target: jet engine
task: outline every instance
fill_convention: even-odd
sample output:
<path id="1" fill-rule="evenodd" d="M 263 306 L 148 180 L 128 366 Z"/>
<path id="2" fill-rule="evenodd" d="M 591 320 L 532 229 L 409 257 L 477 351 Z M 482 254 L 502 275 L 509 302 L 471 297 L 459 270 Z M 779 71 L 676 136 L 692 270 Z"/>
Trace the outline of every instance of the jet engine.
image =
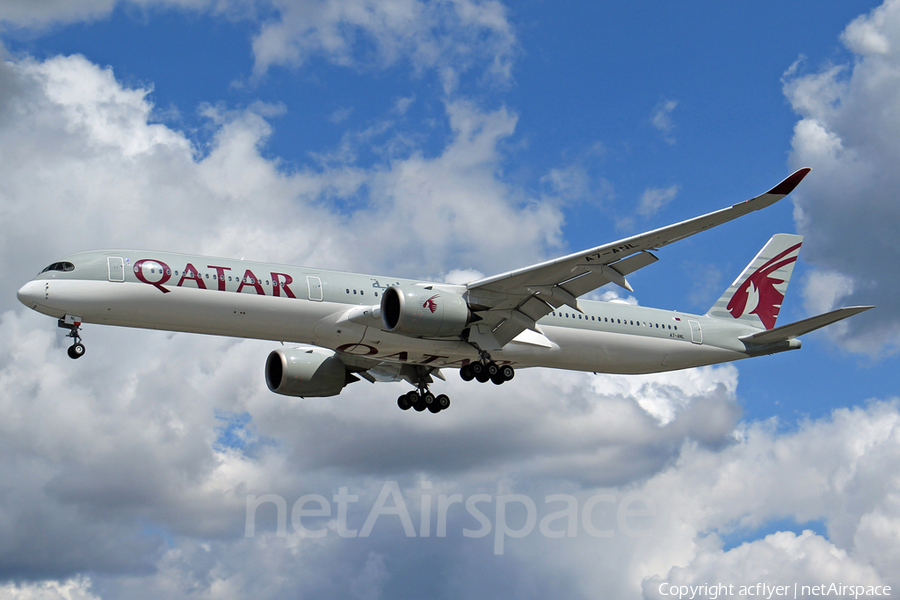
<path id="1" fill-rule="evenodd" d="M 330 350 L 314 348 L 296 348 L 294 349 L 281 349 L 271 352 L 266 360 L 265 375 L 266 383 L 271 391 L 282 395 L 306 397 L 322 397 L 338 395 L 348 383 L 359 380 L 348 371 L 343 362 Z"/>
<path id="2" fill-rule="evenodd" d="M 384 330 L 413 337 L 442 337 L 459 335 L 470 322 L 472 314 L 464 298 L 456 293 L 431 287 L 393 286 L 384 291 L 381 302 L 381 317 Z"/>

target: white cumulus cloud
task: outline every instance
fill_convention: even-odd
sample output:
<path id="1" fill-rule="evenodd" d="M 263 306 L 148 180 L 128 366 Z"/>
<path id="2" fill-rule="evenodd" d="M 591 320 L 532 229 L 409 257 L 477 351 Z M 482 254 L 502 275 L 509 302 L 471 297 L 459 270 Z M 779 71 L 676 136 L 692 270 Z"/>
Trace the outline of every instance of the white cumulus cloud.
<path id="1" fill-rule="evenodd" d="M 809 303 L 824 309 L 829 303 L 878 305 L 878 309 L 856 319 L 852 326 L 830 330 L 848 348 L 873 354 L 897 351 L 900 332 L 900 291 L 897 278 L 888 276 L 900 259 L 895 234 L 900 224 L 900 204 L 897 200 L 900 178 L 896 168 L 900 152 L 900 2 L 889 0 L 849 24 L 840 38 L 854 55 L 852 64 L 832 64 L 805 74 L 802 63 L 795 64 L 785 75 L 784 92 L 800 119 L 795 125 L 790 161 L 796 166 L 814 167 L 812 172 L 795 194 L 795 215 L 799 232 L 805 235 L 804 258 L 814 265 L 818 274 L 810 277 L 806 294 Z M 837 287 L 826 290 L 829 281 Z"/>

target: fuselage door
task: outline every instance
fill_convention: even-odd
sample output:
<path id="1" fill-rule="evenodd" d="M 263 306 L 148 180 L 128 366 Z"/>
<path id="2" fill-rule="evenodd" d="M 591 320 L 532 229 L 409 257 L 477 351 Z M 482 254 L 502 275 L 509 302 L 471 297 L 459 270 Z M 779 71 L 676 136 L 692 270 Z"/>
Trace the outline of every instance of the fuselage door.
<path id="1" fill-rule="evenodd" d="M 108 273 L 109 281 L 116 282 L 125 282 L 124 269 L 124 262 L 122 257 L 116 257 L 110 256 L 108 259 Z"/>
<path id="2" fill-rule="evenodd" d="M 320 277 L 311 276 L 307 276 L 308 290 L 308 296 L 311 301 L 323 301 L 323 289 Z"/>
<path id="3" fill-rule="evenodd" d="M 689 323 L 691 330 L 691 341 L 695 344 L 702 344 L 702 332 L 700 322 L 691 320 Z"/>

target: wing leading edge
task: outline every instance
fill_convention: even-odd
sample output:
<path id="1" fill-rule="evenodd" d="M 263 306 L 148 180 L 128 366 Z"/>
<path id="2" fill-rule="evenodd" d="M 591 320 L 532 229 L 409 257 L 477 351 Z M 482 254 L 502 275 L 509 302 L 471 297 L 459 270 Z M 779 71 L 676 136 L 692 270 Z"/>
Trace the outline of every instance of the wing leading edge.
<path id="1" fill-rule="evenodd" d="M 772 205 L 790 193 L 809 172 L 807 167 L 796 171 L 765 193 L 727 208 L 678 223 L 549 261 L 472 282 L 467 287 L 469 302 L 481 320 L 470 328 L 469 340 L 484 350 L 495 350 L 501 348 L 523 331 L 530 329 L 538 332 L 536 321 L 563 305 L 579 310 L 577 297 L 609 283 L 615 283 L 631 291 L 625 276 L 658 260 L 651 251 Z"/>

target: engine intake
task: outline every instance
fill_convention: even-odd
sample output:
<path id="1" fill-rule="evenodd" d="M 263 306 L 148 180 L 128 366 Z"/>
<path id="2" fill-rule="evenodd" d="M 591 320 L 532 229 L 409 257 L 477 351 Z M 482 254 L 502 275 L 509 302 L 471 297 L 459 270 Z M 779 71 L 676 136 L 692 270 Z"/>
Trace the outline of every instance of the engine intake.
<path id="1" fill-rule="evenodd" d="M 381 307 L 382 326 L 385 331 L 416 337 L 442 337 L 459 335 L 470 322 L 471 313 L 465 300 L 461 295 L 443 290 L 406 286 L 392 286 L 385 290 L 382 296 Z"/>
<path id="2" fill-rule="evenodd" d="M 271 352 L 266 360 L 265 375 L 266 383 L 271 391 L 282 395 L 306 397 L 324 397 L 337 395 L 349 383 L 358 379 L 349 372 L 343 362 L 331 350 L 307 348 L 296 348 L 294 349 L 281 349 Z"/>

